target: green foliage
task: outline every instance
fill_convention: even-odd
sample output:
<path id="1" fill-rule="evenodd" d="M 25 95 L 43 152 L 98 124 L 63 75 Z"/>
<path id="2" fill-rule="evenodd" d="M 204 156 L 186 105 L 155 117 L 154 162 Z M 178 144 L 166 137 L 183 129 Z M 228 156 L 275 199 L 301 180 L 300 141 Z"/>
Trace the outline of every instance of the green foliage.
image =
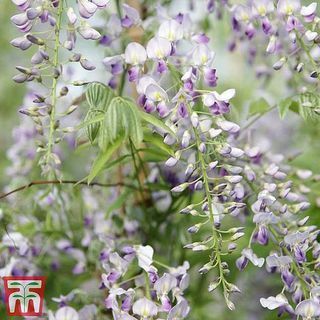
<path id="1" fill-rule="evenodd" d="M 249 109 L 249 117 L 258 114 L 262 114 L 268 111 L 270 107 L 267 101 L 263 98 L 259 98 L 259 99 L 251 103 Z"/>
<path id="2" fill-rule="evenodd" d="M 297 108 L 297 104 L 296 101 L 295 101 L 290 98 L 286 98 L 286 99 L 281 100 L 278 105 L 279 115 L 281 119 L 284 119 L 287 114 L 288 111 L 290 110 L 294 110 Z"/>
<path id="3" fill-rule="evenodd" d="M 123 137 L 119 137 L 113 144 L 108 147 L 105 151 L 101 152 L 95 160 L 93 164 L 90 172 L 88 178 L 88 183 L 90 184 L 97 175 L 101 172 L 105 165 L 116 150 L 120 147 L 123 142 Z"/>
<path id="4" fill-rule="evenodd" d="M 137 145 L 141 142 L 143 138 L 143 134 L 141 122 L 141 118 L 135 104 L 129 100 L 117 97 L 112 100 L 110 106 L 107 111 L 105 115 L 104 122 L 99 134 L 98 144 L 101 149 L 104 150 L 109 146 L 107 145 L 113 144 L 119 137 L 123 137 L 127 140 L 130 138 L 133 143 Z"/>
<path id="5" fill-rule="evenodd" d="M 319 95 L 314 93 L 308 92 L 304 93 L 303 93 L 298 96 L 299 108 L 299 113 L 301 116 L 305 121 L 318 122 L 319 120 L 320 103 L 320 99 Z"/>
<path id="6" fill-rule="evenodd" d="M 320 111 L 320 99 L 319 95 L 310 92 L 306 92 L 293 97 L 289 97 L 284 99 L 279 102 L 278 106 L 280 118 L 284 119 L 288 112 L 288 111 L 292 111 L 298 114 L 307 122 L 309 121 L 315 123 L 319 121 Z"/>
<path id="7" fill-rule="evenodd" d="M 164 152 L 166 157 L 168 157 L 168 155 L 173 156 L 174 156 L 174 152 L 173 152 L 172 148 L 163 142 L 163 138 L 159 135 L 150 133 L 151 132 L 145 132 L 144 135 L 144 142 L 150 144 Z"/>
<path id="8" fill-rule="evenodd" d="M 114 95 L 112 90 L 108 87 L 100 83 L 91 83 L 88 87 L 86 94 L 86 99 L 89 105 L 89 109 L 86 117 L 84 122 L 87 122 L 87 132 L 89 138 L 92 144 L 97 136 L 98 132 L 103 120 L 100 114 L 106 112 Z"/>
<path id="9" fill-rule="evenodd" d="M 140 114 L 143 120 L 152 125 L 161 129 L 165 132 L 170 134 L 173 136 L 175 136 L 175 133 L 166 125 L 160 120 L 152 115 L 144 112 L 140 112 Z"/>

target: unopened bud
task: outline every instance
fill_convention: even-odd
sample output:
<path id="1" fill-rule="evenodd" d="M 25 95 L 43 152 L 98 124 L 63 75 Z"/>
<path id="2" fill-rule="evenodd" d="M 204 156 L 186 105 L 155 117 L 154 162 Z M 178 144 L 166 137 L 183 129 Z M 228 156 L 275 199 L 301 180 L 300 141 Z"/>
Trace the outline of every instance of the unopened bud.
<path id="1" fill-rule="evenodd" d="M 242 232 L 238 232 L 234 234 L 230 239 L 231 241 L 235 241 L 239 239 L 245 235 L 246 234 Z"/>
<path id="2" fill-rule="evenodd" d="M 71 105 L 68 109 L 66 113 L 69 115 L 70 114 L 74 112 L 78 107 L 78 105 Z"/>
<path id="3" fill-rule="evenodd" d="M 65 86 L 61 88 L 60 92 L 60 96 L 66 96 L 67 95 L 69 91 L 68 87 Z"/>
<path id="4" fill-rule="evenodd" d="M 287 60 L 287 58 L 286 57 L 282 57 L 281 59 L 276 62 L 273 66 L 273 69 L 276 70 L 280 70 L 286 62 Z"/>
<path id="5" fill-rule="evenodd" d="M 38 45 L 43 45 L 46 43 L 43 40 L 31 34 L 29 34 L 25 37 L 32 43 Z"/>

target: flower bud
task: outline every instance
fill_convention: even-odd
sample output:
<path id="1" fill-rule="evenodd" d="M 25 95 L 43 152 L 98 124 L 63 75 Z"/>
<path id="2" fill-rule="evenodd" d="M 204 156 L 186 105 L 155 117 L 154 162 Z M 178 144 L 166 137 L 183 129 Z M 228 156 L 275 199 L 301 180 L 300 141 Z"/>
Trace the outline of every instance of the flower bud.
<path id="1" fill-rule="evenodd" d="M 236 232 L 230 239 L 230 241 L 236 241 L 245 235 L 245 233 L 243 232 Z"/>
<path id="2" fill-rule="evenodd" d="M 44 40 L 41 39 L 31 34 L 29 34 L 25 37 L 32 43 L 38 45 L 44 45 Z"/>
<path id="3" fill-rule="evenodd" d="M 220 278 L 215 279 L 213 282 L 210 282 L 208 289 L 209 292 L 211 292 L 215 290 L 219 285 L 221 281 Z"/>

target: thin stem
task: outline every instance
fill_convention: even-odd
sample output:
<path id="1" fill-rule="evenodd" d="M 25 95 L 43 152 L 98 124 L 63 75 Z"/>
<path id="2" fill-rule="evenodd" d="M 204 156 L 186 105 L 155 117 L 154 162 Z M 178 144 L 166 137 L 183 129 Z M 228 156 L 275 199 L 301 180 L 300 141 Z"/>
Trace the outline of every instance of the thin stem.
<path id="1" fill-rule="evenodd" d="M 273 110 L 277 108 L 277 105 L 270 107 L 269 109 L 263 112 L 258 115 L 243 127 L 241 131 L 242 131 L 242 132 L 246 130 L 251 126 L 258 120 L 267 113 L 268 113 Z"/>
<path id="2" fill-rule="evenodd" d="M 131 139 L 129 139 L 130 148 L 131 154 L 133 161 L 135 173 L 135 176 L 138 182 L 139 188 L 141 199 L 142 203 L 144 201 L 143 186 L 141 181 L 140 180 L 139 174 L 139 170 L 135 155 L 133 147 L 133 143 Z"/>
<path id="3" fill-rule="evenodd" d="M 134 189 L 137 189 L 137 187 L 133 185 L 128 184 L 121 182 L 108 184 L 96 182 L 91 182 L 89 185 L 88 183 L 84 181 L 72 180 L 36 180 L 17 188 L 10 191 L 1 195 L 0 196 L 0 200 L 5 198 L 13 194 L 27 189 L 33 186 L 40 185 L 58 185 L 65 184 L 82 185 L 92 187 L 92 186 L 96 186 L 110 188 L 114 187 L 123 186 Z"/>
<path id="4" fill-rule="evenodd" d="M 147 272 L 144 272 L 146 285 L 146 297 L 150 300 L 151 300 L 151 296 L 150 283 L 149 277 Z"/>
<path id="5" fill-rule="evenodd" d="M 201 168 L 201 173 L 203 177 L 205 190 L 206 198 L 208 202 L 209 212 L 209 218 L 210 224 L 212 228 L 212 236 L 215 254 L 216 261 L 219 269 L 219 273 L 220 279 L 222 283 L 224 291 L 224 297 L 227 291 L 226 285 L 226 281 L 224 277 L 223 268 L 220 253 L 220 245 L 219 236 L 216 229 L 214 224 L 214 220 L 213 203 L 210 190 L 209 182 L 209 178 L 207 174 L 205 160 L 203 154 L 200 152 L 198 152 L 198 156 Z M 201 141 L 199 135 L 199 134 L 195 128 L 193 128 L 194 133 L 196 141 L 198 151 L 200 146 Z M 189 105 L 187 106 L 189 115 L 191 115 L 192 111 Z"/>
<path id="6" fill-rule="evenodd" d="M 48 162 L 51 156 L 54 143 L 55 120 L 56 109 L 57 99 L 57 86 L 58 78 L 54 77 L 52 82 L 51 99 L 51 105 L 52 103 L 50 115 L 49 134 L 47 150 L 46 158 L 46 162 Z M 58 68 L 59 62 L 59 57 L 60 37 L 60 33 L 62 20 L 63 6 L 64 1 L 59 1 L 58 11 L 57 16 L 57 21 L 55 29 L 55 38 L 53 62 L 53 67 L 54 69 Z"/>

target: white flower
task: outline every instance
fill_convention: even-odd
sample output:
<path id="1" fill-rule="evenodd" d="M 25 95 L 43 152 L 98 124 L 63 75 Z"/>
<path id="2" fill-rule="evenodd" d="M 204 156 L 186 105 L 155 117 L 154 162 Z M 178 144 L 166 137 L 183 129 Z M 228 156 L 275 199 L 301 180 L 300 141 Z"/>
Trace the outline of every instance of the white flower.
<path id="1" fill-rule="evenodd" d="M 279 256 L 275 254 L 274 254 L 272 255 L 271 255 L 266 258 L 266 262 L 268 266 L 272 268 L 272 267 L 276 267 L 280 268 L 282 267 L 286 267 L 290 265 L 292 261 L 292 258 L 289 256 Z"/>
<path id="2" fill-rule="evenodd" d="M 162 276 L 162 277 L 158 279 L 154 285 L 154 287 L 157 292 L 157 293 L 159 296 L 166 295 L 174 288 L 177 286 L 177 280 L 173 275 L 166 273 Z"/>
<path id="3" fill-rule="evenodd" d="M 192 53 L 191 59 L 191 63 L 196 66 L 202 66 L 210 64 L 213 61 L 215 54 L 212 50 L 210 50 L 208 46 L 204 44 L 200 44 L 196 46 Z"/>
<path id="4" fill-rule="evenodd" d="M 61 308 L 56 312 L 55 316 L 50 310 L 49 313 L 49 320 L 79 320 L 79 316 L 77 312 L 74 308 L 67 306 Z"/>
<path id="5" fill-rule="evenodd" d="M 307 6 L 302 6 L 301 10 L 300 12 L 302 16 L 307 17 L 315 13 L 317 8 L 317 4 L 318 3 L 314 2 L 312 3 Z"/>
<path id="6" fill-rule="evenodd" d="M 275 297 L 271 296 L 267 298 L 261 298 L 260 301 L 261 305 L 265 308 L 268 308 L 269 310 L 273 310 L 282 306 L 288 305 L 288 301 L 286 297 L 282 294 L 279 294 Z"/>
<path id="7" fill-rule="evenodd" d="M 264 263 L 264 258 L 258 258 L 256 254 L 254 254 L 252 249 L 248 248 L 246 248 L 242 250 L 242 255 L 252 262 L 254 266 L 262 267 Z"/>
<path id="8" fill-rule="evenodd" d="M 164 89 L 162 89 L 159 85 L 155 84 L 151 84 L 147 86 L 145 93 L 146 97 L 152 101 L 157 102 L 164 101 L 168 99 L 167 93 L 166 93 Z"/>
<path id="9" fill-rule="evenodd" d="M 249 23 L 250 21 L 251 14 L 250 9 L 248 6 L 244 5 L 237 5 L 235 8 L 234 15 L 237 21 L 241 21 L 245 23 Z"/>
<path id="10" fill-rule="evenodd" d="M 296 231 L 298 232 L 292 233 L 294 234 L 289 234 L 284 237 L 284 241 L 291 246 L 295 245 L 296 244 L 304 242 L 309 236 L 309 232 L 308 231 L 302 232 Z"/>
<path id="11" fill-rule="evenodd" d="M 279 222 L 280 220 L 280 218 L 276 216 L 271 212 L 259 212 L 254 215 L 253 220 L 254 223 L 274 224 Z"/>
<path id="12" fill-rule="evenodd" d="M 124 56 L 125 60 L 126 63 L 134 65 L 142 65 L 146 61 L 147 57 L 146 51 L 144 47 L 140 44 L 136 42 L 132 42 L 128 44 L 125 50 Z"/>
<path id="13" fill-rule="evenodd" d="M 19 249 L 19 253 L 20 255 L 24 255 L 28 250 L 29 246 L 28 243 L 28 239 L 24 237 L 21 233 L 17 232 L 11 232 L 5 234 L 2 239 L 2 244 L 3 246 L 14 247 L 18 249 Z"/>
<path id="14" fill-rule="evenodd" d="M 148 272 L 150 268 L 153 261 L 153 257 L 154 251 L 152 247 L 148 245 L 147 246 L 137 245 L 139 246 L 135 246 L 135 249 L 138 260 L 138 265 L 147 272 Z"/>
<path id="15" fill-rule="evenodd" d="M 252 10 L 254 15 L 258 16 L 265 16 L 269 13 L 273 12 L 274 10 L 274 5 L 272 0 L 254 0 L 252 6 Z"/>
<path id="16" fill-rule="evenodd" d="M 291 15 L 295 12 L 299 10 L 301 5 L 300 4 L 300 0 L 279 0 L 278 4 L 277 5 L 277 10 L 280 14 L 287 15 Z"/>
<path id="17" fill-rule="evenodd" d="M 150 39 L 148 43 L 146 48 L 147 54 L 150 59 L 163 59 L 169 56 L 171 52 L 172 48 L 170 41 L 164 38 L 159 37 L 155 37 L 151 39 Z"/>
<path id="18" fill-rule="evenodd" d="M 160 26 L 158 32 L 158 36 L 165 38 L 172 42 L 172 41 L 176 41 L 182 39 L 183 37 L 183 27 L 176 21 L 171 19 L 171 20 L 164 21 Z"/>
<path id="19" fill-rule="evenodd" d="M 211 107 L 216 101 L 228 103 L 230 99 L 232 99 L 235 95 L 235 89 L 229 89 L 219 94 L 218 92 L 214 91 L 213 92 L 208 94 L 204 94 L 202 97 L 204 105 L 208 107 Z"/>
<path id="20" fill-rule="evenodd" d="M 139 13 L 136 9 L 132 7 L 127 4 L 124 3 L 122 6 L 126 17 L 128 17 L 132 22 L 135 25 L 139 24 L 141 21 Z"/>
<path id="21" fill-rule="evenodd" d="M 155 303 L 151 301 L 146 298 L 142 298 L 138 300 L 133 304 L 133 313 L 138 315 L 144 318 L 152 317 L 156 315 L 157 315 L 158 311 L 157 307 Z"/>
<path id="22" fill-rule="evenodd" d="M 67 14 L 69 22 L 73 25 L 77 20 L 77 16 L 74 11 L 72 7 L 69 7 L 67 11 Z"/>
<path id="23" fill-rule="evenodd" d="M 230 121 L 222 120 L 218 120 L 217 123 L 218 126 L 223 130 L 230 133 L 237 133 L 240 129 L 239 125 L 236 124 Z"/>
<path id="24" fill-rule="evenodd" d="M 142 76 L 139 80 L 136 88 L 138 93 L 141 94 L 145 94 L 146 92 L 146 88 L 151 84 L 157 85 L 157 82 L 152 77 L 145 75 L 147 76 Z"/>
<path id="25" fill-rule="evenodd" d="M 219 101 L 222 101 L 227 102 L 234 97 L 236 92 L 235 89 L 228 89 L 220 94 L 215 91 L 213 93 L 214 97 Z"/>
<path id="26" fill-rule="evenodd" d="M 188 314 L 190 310 L 190 308 L 186 300 L 185 299 L 181 299 L 170 311 L 168 316 L 168 320 L 175 320 L 184 319 Z"/>
<path id="27" fill-rule="evenodd" d="M 317 302 L 311 299 L 306 299 L 308 300 L 301 301 L 297 306 L 295 310 L 296 315 L 304 317 L 302 318 L 308 320 L 309 320 L 320 316 L 320 304 Z"/>

